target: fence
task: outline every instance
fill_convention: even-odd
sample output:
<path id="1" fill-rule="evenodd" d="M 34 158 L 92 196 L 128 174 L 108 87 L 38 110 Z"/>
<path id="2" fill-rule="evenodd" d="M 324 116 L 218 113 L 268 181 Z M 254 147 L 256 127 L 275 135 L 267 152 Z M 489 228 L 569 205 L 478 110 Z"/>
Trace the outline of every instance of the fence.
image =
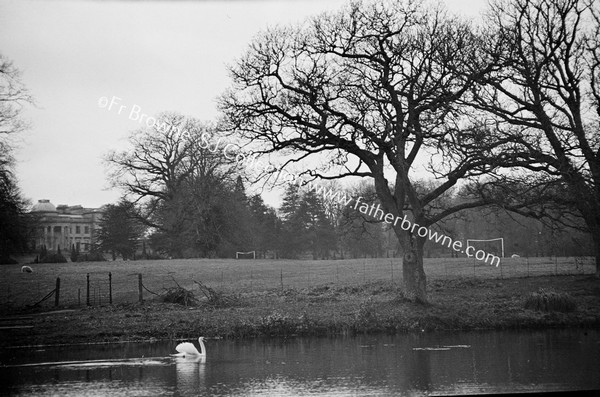
<path id="1" fill-rule="evenodd" d="M 236 293 L 259 293 L 271 289 L 308 288 L 325 284 L 345 286 L 378 281 L 402 282 L 401 259 L 367 259 L 308 261 L 278 260 L 181 260 L 51 264 L 36 264 L 33 273 L 21 273 L 19 265 L 0 266 L 0 308 L 11 309 L 36 306 L 92 306 L 131 303 L 152 299 L 169 288 L 179 285 L 196 292 L 195 280 L 213 288 Z M 424 268 L 429 280 L 458 278 L 462 277 L 496 279 L 548 275 L 595 274 L 595 258 L 589 257 L 547 258 L 504 258 L 498 268 L 472 259 L 456 258 L 425 259 Z"/>

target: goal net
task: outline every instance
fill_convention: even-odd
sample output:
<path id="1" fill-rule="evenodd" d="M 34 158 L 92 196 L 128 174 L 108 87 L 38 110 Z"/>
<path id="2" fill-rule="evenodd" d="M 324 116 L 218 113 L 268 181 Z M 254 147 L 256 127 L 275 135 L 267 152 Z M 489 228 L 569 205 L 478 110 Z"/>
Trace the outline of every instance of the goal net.
<path id="1" fill-rule="evenodd" d="M 499 257 L 504 258 L 504 238 L 496 238 L 492 239 L 467 239 L 467 247 L 474 247 L 470 249 L 472 256 L 476 252 L 480 250 L 485 252 L 485 253 L 494 255 Z"/>
<path id="2" fill-rule="evenodd" d="M 255 256 L 256 256 L 255 251 L 249 251 L 247 252 L 236 252 L 236 259 L 256 259 Z"/>

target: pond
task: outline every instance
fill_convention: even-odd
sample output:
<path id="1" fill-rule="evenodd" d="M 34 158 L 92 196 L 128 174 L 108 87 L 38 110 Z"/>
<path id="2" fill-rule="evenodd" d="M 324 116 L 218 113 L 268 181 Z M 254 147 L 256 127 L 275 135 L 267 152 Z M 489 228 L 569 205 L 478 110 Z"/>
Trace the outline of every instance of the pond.
<path id="1" fill-rule="evenodd" d="M 131 343 L 50 347 L 12 348 L 0 350 L 1 394 L 18 395 L 59 395 L 64 396 L 93 395 L 262 396 L 334 395 L 368 396 L 457 394 L 600 389 L 600 331 L 580 329 L 567 330 L 430 333 L 324 338 L 261 339 L 236 341 L 210 339 L 206 341 L 207 357 L 204 363 L 169 356 L 177 342 Z"/>

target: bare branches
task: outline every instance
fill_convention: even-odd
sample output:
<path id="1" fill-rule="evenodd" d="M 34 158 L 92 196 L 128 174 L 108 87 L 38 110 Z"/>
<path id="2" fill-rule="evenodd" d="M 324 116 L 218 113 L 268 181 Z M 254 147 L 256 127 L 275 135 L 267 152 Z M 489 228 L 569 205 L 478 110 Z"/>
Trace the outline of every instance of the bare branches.
<path id="1" fill-rule="evenodd" d="M 479 41 L 468 25 L 450 16 L 439 7 L 429 7 L 416 2 L 377 2 L 369 4 L 353 3 L 341 12 L 318 16 L 302 29 L 282 29 L 268 31 L 252 43 L 248 51 L 231 70 L 234 87 L 220 99 L 221 108 L 225 112 L 229 129 L 237 131 L 253 142 L 264 145 L 258 151 L 264 153 L 283 151 L 299 159 L 322 158 L 323 153 L 342 152 L 348 161 L 339 173 L 311 171 L 311 175 L 326 179 L 335 179 L 347 176 L 372 177 L 385 209 L 396 215 L 404 211 L 406 202 L 416 216 L 422 216 L 423 207 L 455 184 L 461 178 L 478 174 L 471 171 L 481 169 L 482 157 L 472 160 L 454 146 L 456 130 L 447 126 L 463 124 L 457 101 L 469 91 L 479 75 L 483 64 L 473 56 Z M 408 174 L 426 148 L 444 145 L 448 168 L 437 176 L 448 181 L 419 197 Z M 389 184 L 384 174 L 389 167 L 397 174 L 394 185 Z M 336 164 L 333 156 L 330 165 Z"/>
<path id="2" fill-rule="evenodd" d="M 563 224 L 581 227 L 574 219 L 583 219 L 594 237 L 598 254 L 597 265 L 600 272 L 600 100 L 598 81 L 600 69 L 600 15 L 597 2 L 586 0 L 509 0 L 493 3 L 488 22 L 496 36 L 495 40 L 487 40 L 486 56 L 497 64 L 473 90 L 473 106 L 496 120 L 498 132 L 492 136 L 499 150 L 498 166 L 523 171 L 525 176 L 539 174 L 537 183 L 508 184 L 504 186 L 520 186 L 515 192 L 506 195 L 515 199 L 502 205 L 506 209 L 527 216 L 561 221 L 559 214 L 564 214 Z M 498 192 L 498 183 L 493 191 Z"/>
<path id="3" fill-rule="evenodd" d="M 26 103 L 33 103 L 33 99 L 20 80 L 20 73 L 13 63 L 0 54 L 0 134 L 15 134 L 27 128 L 27 124 L 20 118 L 20 114 L 23 107 Z"/>
<path id="4" fill-rule="evenodd" d="M 123 189 L 126 196 L 135 202 L 140 210 L 140 218 L 146 225 L 162 231 L 181 227 L 181 222 L 176 221 L 179 208 L 187 205 L 191 202 L 198 206 L 207 205 L 210 194 L 218 184 L 233 181 L 232 173 L 236 167 L 233 157 L 225 155 L 223 151 L 226 144 L 217 139 L 215 130 L 199 122 L 176 114 L 165 113 L 159 116 L 153 129 L 144 129 L 133 132 L 129 139 L 131 148 L 125 151 L 109 153 L 105 159 L 111 183 L 115 186 Z M 171 214 L 175 219 L 165 219 L 165 213 Z M 182 198 L 186 194 L 192 194 L 190 200 Z M 203 208 L 193 208 L 200 213 Z"/>

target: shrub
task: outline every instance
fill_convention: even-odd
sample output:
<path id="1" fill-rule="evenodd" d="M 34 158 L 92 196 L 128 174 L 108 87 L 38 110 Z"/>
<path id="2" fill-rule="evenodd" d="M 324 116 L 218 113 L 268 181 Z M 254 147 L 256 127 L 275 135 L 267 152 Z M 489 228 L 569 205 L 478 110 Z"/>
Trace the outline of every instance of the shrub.
<path id="1" fill-rule="evenodd" d="M 197 304 L 197 300 L 192 292 L 179 286 L 176 286 L 165 290 L 164 294 L 162 294 L 162 301 L 169 303 L 173 303 L 185 306 L 192 306 Z"/>
<path id="2" fill-rule="evenodd" d="M 49 253 L 46 248 L 47 247 L 43 246 L 38 259 L 38 263 L 66 263 L 67 259 L 63 256 L 59 247 L 56 253 Z"/>
<path id="3" fill-rule="evenodd" d="M 559 312 L 571 312 L 576 310 L 576 303 L 572 296 L 567 293 L 562 293 L 541 289 L 537 292 L 533 292 L 526 298 L 524 306 L 527 309 L 546 312 L 558 311 Z"/>
<path id="4" fill-rule="evenodd" d="M 77 262 L 79 258 L 80 254 L 80 252 L 79 247 L 76 248 L 74 244 L 73 245 L 72 243 L 70 256 L 71 262 Z"/>
<path id="5" fill-rule="evenodd" d="M 290 317 L 286 315 L 282 314 L 278 312 L 275 312 L 270 315 L 261 317 L 258 325 L 258 329 L 260 334 L 267 335 L 285 335 L 294 334 L 297 329 L 296 325 L 296 321 Z"/>
<path id="6" fill-rule="evenodd" d="M 106 260 L 102 253 L 98 251 L 93 251 L 88 254 L 86 254 L 82 256 L 80 255 L 78 259 L 79 261 L 84 262 L 105 261 L 107 261 Z"/>

